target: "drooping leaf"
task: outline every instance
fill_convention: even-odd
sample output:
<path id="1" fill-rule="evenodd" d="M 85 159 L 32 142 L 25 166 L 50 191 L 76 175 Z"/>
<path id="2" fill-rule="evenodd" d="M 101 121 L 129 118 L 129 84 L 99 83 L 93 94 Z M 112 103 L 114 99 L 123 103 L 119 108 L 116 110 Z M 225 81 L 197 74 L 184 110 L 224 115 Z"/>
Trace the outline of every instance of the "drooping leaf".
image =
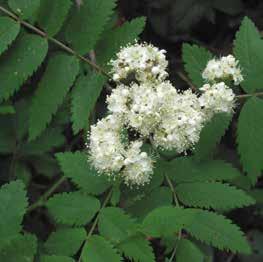
<path id="1" fill-rule="evenodd" d="M 62 54 L 57 54 L 51 58 L 48 64 L 44 75 L 41 80 L 38 88 L 35 93 L 30 110 L 29 129 L 29 137 L 31 141 L 42 133 L 42 132 L 50 122 L 53 115 L 57 112 L 59 105 L 61 105 L 66 95 L 73 83 L 79 71 L 79 65 L 78 61 L 75 57 Z"/>
<path id="2" fill-rule="evenodd" d="M 0 54 L 2 54 L 15 39 L 17 36 L 20 30 L 20 24 L 17 22 L 7 17 L 0 17 Z"/>
<path id="3" fill-rule="evenodd" d="M 232 116 L 229 114 L 216 114 L 205 126 L 202 130 L 201 132 L 199 141 L 195 147 L 195 152 L 194 150 L 195 158 L 195 159 L 200 160 L 204 159 L 211 158 L 215 152 L 215 149 L 217 145 L 220 141 L 221 139 L 224 135 L 230 123 Z"/>
<path id="4" fill-rule="evenodd" d="M 185 70 L 196 87 L 199 88 L 204 84 L 204 80 L 202 78 L 202 73 L 206 66 L 208 61 L 212 58 L 212 54 L 207 50 L 202 47 L 200 47 L 196 45 L 184 44 L 183 47 L 183 58 L 185 69 Z"/>
<path id="5" fill-rule="evenodd" d="M 82 2 L 81 9 L 76 6 L 70 15 L 71 18 L 68 23 L 66 30 L 66 37 L 67 41 L 73 45 L 74 49 L 78 51 L 81 55 L 87 53 L 94 48 L 109 18 L 112 13 L 115 6 L 115 0 L 97 0 L 95 1 L 91 0 L 87 0 Z"/>
<path id="6" fill-rule="evenodd" d="M 18 180 L 9 183 L 2 186 L 0 190 L 0 236 L 1 236 L 0 243 L 0 247 L 5 243 L 7 243 L 13 239 L 18 235 L 21 230 L 21 224 L 28 204 L 27 201 L 26 192 L 24 188 L 24 184 Z"/>
<path id="7" fill-rule="evenodd" d="M 189 157 L 180 157 L 170 162 L 167 166 L 167 170 L 170 178 L 176 181 L 176 183 L 191 182 L 214 181 L 229 181 L 239 176 L 240 175 L 239 171 L 230 164 L 225 162 L 221 160 L 210 160 L 202 162 L 196 162 L 193 158 Z"/>
<path id="8" fill-rule="evenodd" d="M 146 238 L 141 235 L 137 235 L 130 238 L 124 241 L 118 245 L 118 250 L 119 248 L 120 252 L 124 254 L 124 256 L 132 261 L 139 262 L 154 262 L 155 258 L 152 247 L 151 247 L 150 243 Z"/>
<path id="9" fill-rule="evenodd" d="M 234 53 L 236 57 L 239 61 L 242 69 L 242 73 L 244 77 L 244 81 L 241 84 L 242 88 L 248 93 L 252 93 L 259 89 L 262 89 L 262 84 L 263 78 L 262 74 L 263 66 L 263 40 L 261 40 L 261 36 L 258 30 L 255 26 L 253 22 L 247 17 L 245 17 L 241 25 L 239 30 L 236 34 L 236 38 L 234 42 Z"/>
<path id="10" fill-rule="evenodd" d="M 51 255 L 71 256 L 75 255 L 80 248 L 82 244 L 86 238 L 86 232 L 84 228 L 61 228 L 63 229 L 59 229 L 51 234 L 48 239 L 45 243 L 44 247 L 46 252 Z"/>
<path id="11" fill-rule="evenodd" d="M 34 258 L 37 251 L 37 239 L 34 235 L 28 234 L 24 234 L 26 235 L 19 235 L 3 248 L 0 251 L 0 261 L 17 262 L 25 262 L 34 261 Z"/>
<path id="12" fill-rule="evenodd" d="M 102 38 L 99 42 L 96 49 L 97 50 L 97 59 L 100 65 L 104 65 L 111 60 L 121 47 L 133 42 L 139 35 L 143 30 L 145 25 L 145 18 L 143 17 L 139 17 L 141 18 L 136 18 L 128 22 L 126 22 L 121 26 L 117 28 L 112 29 L 109 31 L 105 32 L 105 33 Z"/>
<path id="13" fill-rule="evenodd" d="M 187 183 L 178 185 L 175 190 L 178 195 L 179 199 L 183 204 L 187 206 L 207 208 L 211 208 L 221 210 L 226 210 L 236 208 L 240 208 L 246 206 L 251 205 L 255 203 L 254 199 L 247 194 L 243 191 L 234 187 L 229 185 L 216 182 L 194 182 L 192 183 Z"/>
<path id="14" fill-rule="evenodd" d="M 9 6 L 13 11 L 24 19 L 28 19 L 28 18 L 32 17 L 33 14 L 37 12 L 38 9 L 40 4 L 40 0 L 8 0 L 8 4 Z"/>
<path id="15" fill-rule="evenodd" d="M 94 73 L 88 77 L 84 76 L 79 78 L 73 91 L 72 98 L 72 108 L 71 106 L 73 127 L 74 133 L 77 133 L 79 130 L 88 128 L 89 122 L 89 116 L 92 111 L 101 92 L 104 83 L 106 79 L 102 75 Z"/>
<path id="16" fill-rule="evenodd" d="M 204 256 L 201 250 L 191 241 L 187 239 L 181 239 L 178 245 L 176 253 L 176 261 L 179 262 L 194 262 L 192 261 L 199 262 L 203 262 L 204 260 Z"/>
<path id="17" fill-rule="evenodd" d="M 109 207 L 102 210 L 99 215 L 99 221 L 98 225 L 100 234 L 107 239 L 108 239 L 113 242 L 120 242 L 126 239 L 130 236 L 136 233 L 137 227 L 136 223 L 134 221 L 129 215 L 125 214 L 123 210 L 119 208 L 111 207 Z"/>
<path id="18" fill-rule="evenodd" d="M 104 261 L 111 262 L 121 262 L 122 258 L 121 257 L 111 245 L 111 244 L 102 237 L 97 235 L 93 235 L 85 245 L 83 254 L 82 259 L 83 262 L 91 262 L 89 261 L 96 262 L 106 262 Z"/>
<path id="19" fill-rule="evenodd" d="M 99 176 L 95 171 L 91 169 L 87 159 L 87 155 L 85 153 L 77 152 L 74 153 L 70 152 L 63 153 L 59 153 L 55 155 L 58 161 L 65 176 L 71 179 L 73 183 L 77 185 L 81 189 L 86 192 L 95 195 L 103 193 L 109 186 L 110 184 L 107 179 L 107 178 L 101 175 Z"/>
<path id="20" fill-rule="evenodd" d="M 28 77 L 32 75 L 43 61 L 47 53 L 48 47 L 47 40 L 36 35 L 24 34 L 17 39 L 14 45 L 6 52 L 1 56 L 0 61 L 0 81 L 1 85 L 0 94 L 0 100 L 7 99 L 15 93 L 25 81 Z"/>
<path id="21" fill-rule="evenodd" d="M 57 34 L 61 28 L 68 13 L 72 3 L 71 0 L 55 0 L 57 1 L 49 0 L 42 0 L 41 3 L 38 16 L 38 21 L 41 27 L 46 31 L 49 36 L 53 36 Z"/>
<path id="22" fill-rule="evenodd" d="M 238 121 L 237 135 L 238 151 L 240 155 L 240 159 L 244 170 L 247 172 L 250 179 L 253 184 L 255 184 L 263 169 L 263 147 L 262 149 L 263 141 L 262 133 L 263 131 L 263 101 L 258 98 L 254 97 L 247 100 L 241 111 Z"/>
<path id="23" fill-rule="evenodd" d="M 49 212 L 54 218 L 58 222 L 67 225 L 74 225 L 79 226 L 87 224 L 94 216 L 100 208 L 100 204 L 99 200 L 94 197 L 89 196 L 82 194 L 78 192 L 72 192 L 68 193 L 56 194 L 52 198 L 48 200 L 47 205 Z"/>

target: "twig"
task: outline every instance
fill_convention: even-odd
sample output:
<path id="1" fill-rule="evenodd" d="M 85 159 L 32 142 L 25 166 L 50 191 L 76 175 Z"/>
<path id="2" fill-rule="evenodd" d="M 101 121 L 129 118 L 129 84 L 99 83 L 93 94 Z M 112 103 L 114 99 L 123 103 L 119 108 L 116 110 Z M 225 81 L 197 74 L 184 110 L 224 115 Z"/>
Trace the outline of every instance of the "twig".
<path id="1" fill-rule="evenodd" d="M 19 23 L 25 27 L 32 30 L 33 31 L 42 37 L 45 38 L 51 42 L 52 42 L 64 50 L 71 54 L 75 56 L 79 59 L 87 63 L 97 71 L 102 74 L 110 78 L 110 75 L 102 68 L 87 58 L 79 54 L 74 50 L 69 47 L 62 42 L 54 38 L 49 36 L 43 31 L 27 22 L 23 20 L 5 8 L 1 6 L 0 5 L 0 10 L 11 18 Z"/>
<path id="2" fill-rule="evenodd" d="M 238 95 L 235 97 L 239 99 L 248 98 L 254 96 L 263 96 L 263 92 L 259 92 L 258 93 L 248 94 Z"/>
<path id="3" fill-rule="evenodd" d="M 197 89 L 191 82 L 184 74 L 185 73 L 180 72 L 179 70 L 177 73 L 179 77 L 187 83 L 193 92 L 196 92 L 197 90 Z"/>

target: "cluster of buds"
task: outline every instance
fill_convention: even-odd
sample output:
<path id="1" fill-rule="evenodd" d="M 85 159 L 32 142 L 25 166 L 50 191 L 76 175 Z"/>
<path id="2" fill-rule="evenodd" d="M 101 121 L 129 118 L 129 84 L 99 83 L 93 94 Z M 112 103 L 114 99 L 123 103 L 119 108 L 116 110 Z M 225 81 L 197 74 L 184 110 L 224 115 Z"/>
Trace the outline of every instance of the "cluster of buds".
<path id="1" fill-rule="evenodd" d="M 106 174 L 114 178 L 119 177 L 129 186 L 139 186 L 149 182 L 153 173 L 154 163 L 151 156 L 142 150 L 144 141 L 150 141 L 153 147 L 162 150 L 172 150 L 178 153 L 183 153 L 194 148 L 200 137 L 200 133 L 206 122 L 210 120 L 214 114 L 224 112 L 230 114 L 233 110 L 235 97 L 233 92 L 222 80 L 233 80 L 236 85 L 243 80 L 238 63 L 233 56 L 229 56 L 210 60 L 202 75 L 207 84 L 200 88 L 201 94 L 196 94 L 189 90 L 179 93 L 167 79 L 168 75 L 167 70 L 168 63 L 165 56 L 165 52 L 151 45 L 135 43 L 120 50 L 115 60 L 109 61 L 112 67 L 111 74 L 117 86 L 107 98 L 107 107 L 109 115 L 91 127 L 89 135 L 89 150 L 90 160 L 94 168 L 100 173 Z M 134 133 L 137 139 L 123 140 L 123 130 Z M 121 80 L 125 80 L 131 76 L 135 79 L 128 84 L 123 84 Z"/>

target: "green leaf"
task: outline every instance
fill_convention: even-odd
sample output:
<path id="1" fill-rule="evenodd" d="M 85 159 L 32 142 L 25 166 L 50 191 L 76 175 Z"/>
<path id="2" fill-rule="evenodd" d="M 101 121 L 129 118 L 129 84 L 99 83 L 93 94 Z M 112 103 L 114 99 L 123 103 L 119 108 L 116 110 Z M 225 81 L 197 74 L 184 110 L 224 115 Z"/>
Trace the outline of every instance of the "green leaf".
<path id="1" fill-rule="evenodd" d="M 0 261 L 17 262 L 25 262 L 34 261 L 34 257 L 37 251 L 37 239 L 34 235 L 27 234 L 23 235 L 19 235 L 14 239 L 0 251 Z"/>
<path id="2" fill-rule="evenodd" d="M 57 159 L 65 176 L 71 179 L 73 183 L 77 185 L 79 188 L 88 193 L 96 195 L 103 193 L 109 186 L 110 184 L 105 176 L 99 175 L 94 171 L 91 168 L 88 162 L 87 157 L 88 157 L 85 153 L 77 152 L 74 153 L 70 152 L 66 152 L 64 153 L 59 153 L 55 155 Z"/>
<path id="3" fill-rule="evenodd" d="M 44 75 L 41 80 L 38 88 L 35 93 L 30 110 L 29 133 L 29 137 L 31 141 L 42 133 L 42 132 L 50 122 L 53 115 L 57 112 L 59 105 L 61 105 L 66 95 L 73 83 L 79 71 L 79 62 L 75 57 L 62 54 L 57 54 L 51 58 L 48 64 Z"/>
<path id="4" fill-rule="evenodd" d="M 169 173 L 169 177 L 177 183 L 191 182 L 214 181 L 230 181 L 240 175 L 239 171 L 230 164 L 220 160 L 210 160 L 203 162 L 198 162 L 194 161 L 192 157 L 180 157 L 170 162 L 167 168 Z"/>
<path id="5" fill-rule="evenodd" d="M 33 74 L 43 61 L 47 53 L 48 47 L 47 40 L 41 37 L 35 35 L 25 34 L 18 38 L 14 45 L 6 52 L 1 56 L 0 61 L 0 81 L 1 85 L 0 94 L 0 100 L 7 99 L 15 93 L 25 81 L 30 76 Z"/>
<path id="6" fill-rule="evenodd" d="M 13 11 L 14 12 L 24 19 L 30 18 L 31 17 L 36 13 L 38 9 L 40 4 L 40 0 L 8 0 L 8 4 L 9 6 Z"/>
<path id="7" fill-rule="evenodd" d="M 212 54 L 207 50 L 202 47 L 196 46 L 198 45 L 183 44 L 183 60 L 185 68 L 185 70 L 196 87 L 199 88 L 204 84 L 204 80 L 202 78 L 202 73 L 206 66 L 208 61 L 212 59 Z"/>
<path id="8" fill-rule="evenodd" d="M 221 210 L 225 210 L 244 207 L 255 203 L 254 199 L 247 194 L 243 191 L 232 186 L 225 184 L 214 182 L 213 183 L 207 182 L 195 182 L 193 183 L 187 183 L 178 185 L 175 189 L 180 201 L 185 205 L 188 206 L 207 208 L 211 208 Z"/>
<path id="9" fill-rule="evenodd" d="M 21 161 L 16 161 L 15 164 L 14 172 L 14 176 L 15 178 L 20 180 L 27 186 L 28 186 L 31 180 L 32 175 L 30 170 L 26 163 Z"/>
<path id="10" fill-rule="evenodd" d="M 137 225 L 131 217 L 124 213 L 123 209 L 112 207 L 107 207 L 109 208 L 105 208 L 100 212 L 99 217 L 99 221 L 98 226 L 100 234 L 107 239 L 111 240 L 113 242 L 120 242 L 126 239 L 137 231 Z"/>
<path id="11" fill-rule="evenodd" d="M 61 28 L 66 18 L 70 8 L 72 4 L 71 0 L 42 0 L 41 3 L 38 16 L 38 21 L 41 27 L 46 31 L 49 36 L 53 36 L 57 34 Z"/>
<path id="12" fill-rule="evenodd" d="M 262 77 L 263 63 L 263 41 L 261 40 L 261 36 L 258 30 L 255 26 L 253 22 L 247 17 L 245 17 L 241 25 L 239 30 L 236 35 L 236 38 L 234 42 L 234 53 L 236 57 L 239 61 L 242 69 L 242 73 L 244 76 L 244 80 L 241 84 L 242 88 L 248 93 L 252 93 L 259 89 L 262 89 L 263 75 Z"/>
<path id="13" fill-rule="evenodd" d="M 123 253 L 125 257 L 132 261 L 139 262 L 154 262 L 155 258 L 152 247 L 151 248 L 150 242 L 141 235 L 137 235 L 139 236 L 134 236 L 124 241 L 118 245 L 118 249 L 119 249 L 121 253 Z"/>
<path id="14" fill-rule="evenodd" d="M 221 215 L 215 213 L 202 210 L 194 209 L 186 209 L 185 212 L 187 217 L 193 217 L 190 223 L 186 224 L 185 230 L 191 234 L 192 236 L 205 243 L 213 246 L 219 249 L 224 250 L 228 250 L 232 252 L 238 252 L 248 254 L 251 252 L 250 248 L 246 239 L 241 231 L 239 227 L 232 223 L 232 221 L 228 219 Z"/>
<path id="15" fill-rule="evenodd" d="M 69 257 L 65 256 L 57 256 L 53 255 L 49 256 L 47 255 L 43 255 L 45 256 L 41 256 L 40 261 L 41 262 L 75 262 L 75 260 Z"/>
<path id="16" fill-rule="evenodd" d="M 104 65 L 112 58 L 114 57 L 121 47 L 126 45 L 135 41 L 135 40 L 143 30 L 145 25 L 145 18 L 143 17 L 139 17 L 141 18 L 136 18 L 130 21 L 125 22 L 122 26 L 112 29 L 106 32 L 105 33 L 102 38 L 98 43 L 97 48 L 96 46 L 97 54 L 97 59 L 99 63 L 99 64 Z"/>
<path id="17" fill-rule="evenodd" d="M 111 262 L 121 262 L 122 260 L 121 256 L 115 251 L 108 241 L 106 241 L 103 237 L 96 235 L 94 235 L 90 237 L 89 241 L 85 244 L 84 249 L 82 260 L 84 262 L 91 262 L 89 261 L 96 262 L 106 262 L 104 261 Z"/>
<path id="18" fill-rule="evenodd" d="M 75 134 L 82 129 L 86 129 L 89 125 L 89 116 L 92 111 L 101 92 L 104 84 L 106 80 L 104 76 L 94 73 L 87 77 L 85 75 L 78 79 L 78 80 L 72 94 L 72 108 L 71 106 L 72 115 L 73 129 Z"/>
<path id="19" fill-rule="evenodd" d="M 59 229 L 51 234 L 48 239 L 45 243 L 44 247 L 46 252 L 49 254 L 58 255 L 71 256 L 75 255 L 80 248 L 82 244 L 86 238 L 86 232 L 84 228 L 62 228 L 64 229 Z"/>
<path id="20" fill-rule="evenodd" d="M 70 16 L 71 18 L 66 29 L 66 38 L 69 43 L 71 43 L 75 50 L 82 54 L 87 53 L 94 48 L 102 32 L 112 13 L 115 6 L 115 0 L 86 0 L 82 2 L 80 9 L 76 5 Z"/>
<path id="21" fill-rule="evenodd" d="M 23 155 L 29 156 L 32 155 L 37 155 L 45 153 L 50 151 L 54 148 L 62 146 L 65 142 L 65 138 L 60 128 L 49 128 L 43 132 L 40 137 L 39 137 L 34 140 L 27 143 L 25 143 L 20 147 L 19 152 Z"/>
<path id="22" fill-rule="evenodd" d="M 22 228 L 21 225 L 28 203 L 27 202 L 26 192 L 24 186 L 24 185 L 21 181 L 17 180 L 4 185 L 0 189 L 0 235 L 1 236 L 0 243 L 0 248 L 4 243 L 8 243 L 11 240 L 18 235 Z"/>
<path id="23" fill-rule="evenodd" d="M 263 100 L 254 97 L 249 99 L 248 99 L 242 109 L 238 120 L 237 135 L 238 151 L 240 155 L 240 160 L 242 164 L 244 171 L 247 172 L 250 179 L 253 184 L 255 184 L 263 169 L 263 139 L 262 135 L 263 129 Z"/>
<path id="24" fill-rule="evenodd" d="M 178 245 L 176 253 L 176 262 L 204 262 L 204 256 L 200 249 L 191 241 L 187 239 L 181 239 Z"/>
<path id="25" fill-rule="evenodd" d="M 100 204 L 99 200 L 93 197 L 81 194 L 80 192 L 72 192 L 68 193 L 57 194 L 50 199 L 48 200 L 47 205 L 49 212 L 54 218 L 56 222 L 61 223 L 67 225 L 72 225 L 79 226 L 87 224 L 94 216 L 100 208 Z"/>
<path id="26" fill-rule="evenodd" d="M 188 216 L 184 209 L 176 207 L 168 206 L 163 206 L 165 207 L 160 207 L 155 209 L 146 216 L 143 222 L 143 230 L 144 230 L 146 234 L 148 234 L 153 237 L 171 236 L 178 232 L 183 228 L 186 223 L 189 223 L 189 219 L 191 222 L 191 216 Z"/>
<path id="27" fill-rule="evenodd" d="M 0 17 L 0 54 L 4 52 L 13 41 L 14 41 L 18 34 L 20 30 L 20 24 L 12 19 L 11 19 L 7 17 Z"/>
<path id="28" fill-rule="evenodd" d="M 199 141 L 195 147 L 195 159 L 199 160 L 206 159 L 213 156 L 216 147 L 219 142 L 224 135 L 227 129 L 230 124 L 232 117 L 230 114 L 216 114 L 205 126 L 202 130 L 201 132 Z"/>
<path id="29" fill-rule="evenodd" d="M 144 218 L 147 214 L 153 210 L 158 207 L 165 206 L 172 204 L 172 194 L 170 189 L 166 187 L 159 187 L 144 196 L 143 198 L 136 201 L 130 206 L 127 209 L 128 212 L 132 214 L 132 215 L 140 218 Z"/>
<path id="30" fill-rule="evenodd" d="M 0 115 L 3 114 L 14 114 L 15 112 L 15 108 L 11 105 L 0 105 Z"/>

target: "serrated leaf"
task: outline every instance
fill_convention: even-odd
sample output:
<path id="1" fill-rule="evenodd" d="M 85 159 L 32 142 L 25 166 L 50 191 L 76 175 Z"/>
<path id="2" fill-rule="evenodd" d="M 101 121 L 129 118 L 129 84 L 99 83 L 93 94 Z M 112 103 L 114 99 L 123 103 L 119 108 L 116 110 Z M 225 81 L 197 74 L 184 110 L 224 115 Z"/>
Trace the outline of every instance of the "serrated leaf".
<path id="1" fill-rule="evenodd" d="M 253 97 L 246 101 L 245 105 L 243 106 L 238 119 L 237 135 L 238 151 L 240 155 L 240 160 L 242 164 L 244 171 L 247 172 L 250 179 L 253 184 L 255 184 L 263 169 L 263 139 L 262 135 L 263 129 L 263 100 Z"/>
<path id="2" fill-rule="evenodd" d="M 124 254 L 124 256 L 132 261 L 137 262 L 154 262 L 155 258 L 152 247 L 151 248 L 150 242 L 141 235 L 137 235 L 139 236 L 134 236 L 126 240 L 118 245 L 118 250 L 119 248 L 120 252 Z"/>
<path id="3" fill-rule="evenodd" d="M 146 216 L 143 222 L 143 229 L 146 234 L 148 234 L 153 237 L 156 237 L 171 236 L 178 232 L 187 224 L 191 221 L 192 217 L 187 214 L 184 209 L 176 207 L 168 206 L 163 206 L 165 207 L 160 207 L 155 209 Z"/>
<path id="4" fill-rule="evenodd" d="M 238 226 L 232 223 L 232 221 L 228 219 L 221 215 L 215 213 L 202 210 L 194 209 L 185 209 L 186 216 L 192 217 L 192 221 L 186 225 L 185 230 L 191 234 L 192 236 L 205 243 L 213 246 L 219 249 L 224 250 L 229 250 L 232 252 L 238 252 L 248 254 L 252 251 L 251 250 L 246 239 Z"/>
<path id="5" fill-rule="evenodd" d="M 202 73 L 206 66 L 208 61 L 212 59 L 212 55 L 209 51 L 202 47 L 200 47 L 196 45 L 184 44 L 183 47 L 183 59 L 185 70 L 188 74 L 194 85 L 198 88 L 199 88 L 204 84 L 204 80 L 202 78 Z"/>
<path id="6" fill-rule="evenodd" d="M 171 190 L 167 187 L 158 187 L 151 192 L 145 195 L 142 199 L 135 201 L 132 205 L 125 209 L 134 216 L 135 216 L 141 219 L 143 218 L 150 212 L 156 208 L 163 206 L 167 206 L 171 204 L 172 204 L 172 195 Z"/>
<path id="7" fill-rule="evenodd" d="M 167 172 L 170 178 L 178 183 L 191 182 L 214 181 L 230 181 L 240 175 L 239 171 L 230 164 L 225 162 L 221 160 L 210 160 L 203 162 L 196 162 L 193 158 L 189 157 L 180 157 L 170 162 L 167 166 Z"/>
<path id="8" fill-rule="evenodd" d="M 0 61 L 0 81 L 1 85 L 0 94 L 0 100 L 7 99 L 15 93 L 25 81 L 27 78 L 33 74 L 43 61 L 47 53 L 48 47 L 47 40 L 36 35 L 24 34 L 18 38 L 14 45 L 6 52 L 1 56 Z"/>
<path id="9" fill-rule="evenodd" d="M 7 17 L 0 17 L 0 54 L 2 54 L 15 39 L 17 36 L 20 30 L 20 24 L 12 19 L 11 19 Z"/>
<path id="10" fill-rule="evenodd" d="M 112 13 L 115 6 L 115 0 L 85 0 L 82 4 L 80 9 L 76 5 L 70 16 L 71 18 L 66 29 L 66 38 L 69 43 L 71 43 L 75 50 L 76 50 L 81 54 L 87 53 L 94 48 L 96 43 L 99 39 L 100 36 L 103 31 L 104 27 L 109 19 L 109 18 Z"/>
<path id="11" fill-rule="evenodd" d="M 61 229 L 56 230 L 58 231 L 52 233 L 47 240 L 44 245 L 45 250 L 48 254 L 59 255 L 67 256 L 71 256 L 75 255 L 80 248 L 82 244 L 86 238 L 86 232 L 84 228 L 63 228 Z"/>
<path id="12" fill-rule="evenodd" d="M 204 256 L 200 249 L 191 241 L 187 239 L 181 239 L 178 245 L 176 252 L 176 262 L 203 262 L 204 260 Z"/>
<path id="13" fill-rule="evenodd" d="M 79 62 L 75 57 L 62 54 L 57 54 L 51 58 L 48 64 L 44 75 L 41 80 L 38 88 L 35 93 L 33 98 L 32 103 L 30 110 L 29 129 L 29 139 L 32 140 L 41 134 L 42 132 L 50 122 L 53 115 L 57 112 L 59 105 L 61 105 L 66 95 L 73 83 L 79 71 Z"/>
<path id="14" fill-rule="evenodd" d="M 24 144 L 20 146 L 19 152 L 23 155 L 28 156 L 33 155 L 37 155 L 45 153 L 50 151 L 54 148 L 60 147 L 60 146 L 64 145 L 65 141 L 65 138 L 60 128 L 49 128 L 42 133 L 40 137 L 39 137 L 34 140 Z"/>
<path id="15" fill-rule="evenodd" d="M 105 176 L 99 175 L 93 170 L 91 168 L 88 162 L 86 153 L 76 152 L 75 153 L 69 152 L 59 153 L 55 155 L 57 159 L 65 176 L 71 179 L 73 183 L 77 185 L 79 188 L 88 193 L 96 195 L 103 193 L 110 185 L 110 184 Z"/>
<path id="16" fill-rule="evenodd" d="M 82 259 L 83 262 L 91 262 L 89 261 L 96 262 L 106 262 L 104 261 L 111 262 L 121 262 L 122 260 L 121 256 L 115 251 L 108 241 L 106 241 L 103 237 L 96 235 L 94 235 L 90 237 L 89 241 L 85 244 Z"/>
<path id="17" fill-rule="evenodd" d="M 79 192 L 72 192 L 68 193 L 57 194 L 50 198 L 46 204 L 50 214 L 52 215 L 57 222 L 67 225 L 72 225 L 79 226 L 87 224 L 94 216 L 100 208 L 100 204 L 99 200 L 94 197 L 84 195 Z"/>
<path id="18" fill-rule="evenodd" d="M 240 83 L 242 87 L 247 93 L 252 93 L 259 89 L 262 89 L 262 84 L 263 78 L 262 74 L 263 66 L 263 41 L 261 40 L 261 36 L 258 30 L 255 26 L 253 22 L 247 17 L 245 17 L 241 24 L 239 31 L 236 34 L 236 38 L 234 42 L 234 53 L 236 57 L 239 61 L 242 69 L 242 73 L 244 77 L 244 81 Z"/>
<path id="19" fill-rule="evenodd" d="M 5 243 L 7 243 L 18 235 L 21 230 L 21 224 L 28 204 L 25 190 L 24 185 L 21 181 L 17 180 L 4 185 L 0 189 L 0 235 L 1 236 L 0 243 L 0 247 Z"/>
<path id="20" fill-rule="evenodd" d="M 216 182 L 211 183 L 209 182 L 195 182 L 193 183 L 187 183 L 178 185 L 175 189 L 180 201 L 187 206 L 207 208 L 211 208 L 221 210 L 226 210 L 243 207 L 254 204 L 255 200 L 243 191 L 234 187 L 229 185 Z"/>
<path id="21" fill-rule="evenodd" d="M 53 255 L 49 256 L 47 255 L 43 255 L 45 256 L 41 256 L 40 261 L 41 262 L 74 262 L 76 261 L 72 258 L 65 256 L 57 256 Z"/>
<path id="22" fill-rule="evenodd" d="M 66 18 L 70 8 L 72 4 L 71 0 L 42 0 L 40 5 L 38 17 L 38 21 L 41 27 L 46 31 L 49 36 L 53 36 L 57 34 L 61 28 Z"/>
<path id="23" fill-rule="evenodd" d="M 216 114 L 205 126 L 202 130 L 200 134 L 200 138 L 198 143 L 196 144 L 194 153 L 195 155 L 195 159 L 200 160 L 209 158 L 213 156 L 216 147 L 219 142 L 224 135 L 229 125 L 232 118 L 232 115 L 228 114 Z"/>
<path id="24" fill-rule="evenodd" d="M 0 251 L 0 260 L 2 261 L 15 262 L 25 262 L 34 261 L 34 257 L 37 251 L 37 239 L 34 235 L 26 234 L 24 235 L 19 235 Z"/>
<path id="25" fill-rule="evenodd" d="M 72 93 L 72 108 L 71 106 L 73 127 L 74 133 L 76 133 L 82 129 L 86 129 L 89 125 L 89 116 L 92 111 L 101 92 L 104 84 L 106 80 L 104 76 L 94 73 L 87 77 L 85 75 L 78 79 L 78 80 Z"/>
<path id="26" fill-rule="evenodd" d="M 145 25 L 145 18 L 143 17 L 139 17 L 141 18 L 136 18 L 128 22 L 126 22 L 121 26 L 117 28 L 112 29 L 109 31 L 105 32 L 105 33 L 102 38 L 98 43 L 97 48 L 96 46 L 97 54 L 97 59 L 99 63 L 99 64 L 103 65 L 107 63 L 118 52 L 121 47 L 133 42 L 139 35 L 143 30 Z"/>
<path id="27" fill-rule="evenodd" d="M 109 208 L 105 208 L 100 212 L 99 217 L 99 221 L 98 226 L 100 234 L 107 239 L 108 239 L 113 242 L 120 242 L 126 239 L 137 232 L 137 225 L 134 221 L 129 215 L 125 214 L 123 210 L 119 208 L 111 207 L 107 207 Z"/>
<path id="28" fill-rule="evenodd" d="M 37 12 L 38 9 L 40 4 L 40 0 L 8 0 L 8 4 L 9 6 L 13 11 L 14 12 L 24 19 L 28 19 L 28 18 L 32 17 L 33 14 Z"/>

